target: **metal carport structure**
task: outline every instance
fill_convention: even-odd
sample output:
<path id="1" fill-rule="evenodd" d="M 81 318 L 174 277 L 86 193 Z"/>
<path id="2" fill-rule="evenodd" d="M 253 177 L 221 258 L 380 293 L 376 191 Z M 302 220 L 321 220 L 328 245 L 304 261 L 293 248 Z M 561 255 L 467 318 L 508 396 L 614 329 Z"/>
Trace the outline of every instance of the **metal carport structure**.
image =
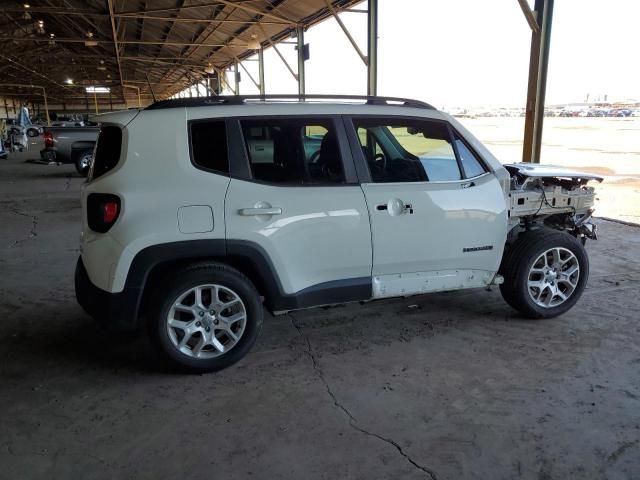
<path id="1" fill-rule="evenodd" d="M 305 95 L 305 62 L 308 50 L 304 41 L 305 30 L 326 19 L 333 17 L 367 68 L 367 95 L 377 95 L 377 46 L 378 0 L 367 0 L 367 9 L 355 8 L 362 0 L 33 0 L 4 0 L 0 19 L 1 73 L 3 77 L 0 92 L 15 103 L 15 98 L 38 105 L 46 102 L 60 104 L 84 104 L 86 110 L 131 105 L 146 105 L 152 101 L 152 94 L 159 98 L 167 98 L 195 84 L 201 83 L 208 94 L 216 95 L 224 86 L 235 93 L 239 92 L 238 73 L 241 68 L 261 94 L 265 93 L 264 66 L 264 49 L 273 48 L 297 82 L 299 95 Z M 529 81 L 527 98 L 523 161 L 539 162 L 553 0 L 536 0 L 533 12 L 526 0 L 517 0 L 532 31 Z M 337 14 L 347 11 L 367 14 L 367 49 L 364 53 Z M 277 47 L 282 41 L 295 42 L 297 49 L 297 65 L 290 65 Z M 243 65 L 243 61 L 258 53 L 259 73 L 256 80 Z M 86 87 L 109 86 L 109 98 L 99 98 L 86 91 Z M 230 82 L 224 74 L 229 68 L 235 72 Z"/>

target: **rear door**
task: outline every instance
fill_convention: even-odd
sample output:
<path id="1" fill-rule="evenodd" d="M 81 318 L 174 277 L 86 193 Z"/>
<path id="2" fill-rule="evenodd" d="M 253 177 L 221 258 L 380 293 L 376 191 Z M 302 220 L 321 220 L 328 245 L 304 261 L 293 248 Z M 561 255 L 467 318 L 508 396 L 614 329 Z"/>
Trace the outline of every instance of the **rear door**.
<path id="1" fill-rule="evenodd" d="M 485 285 L 491 280 L 499 265 L 506 234 L 506 207 L 501 186 L 466 143 L 446 122 L 426 119 L 356 117 L 346 123 L 361 148 L 355 150 L 372 178 L 362 184 L 370 213 L 373 242 L 373 278 L 374 296 L 390 296 Z"/>
<path id="2" fill-rule="evenodd" d="M 226 227 L 228 251 L 232 254 L 251 249 L 266 259 L 277 280 L 280 295 L 294 301 L 281 303 L 289 308 L 368 298 L 371 293 L 371 236 L 368 213 L 363 193 L 357 182 L 353 161 L 348 150 L 342 123 L 331 117 L 272 117 L 268 118 L 228 120 L 229 128 L 236 131 L 235 139 L 241 143 L 242 161 L 246 163 L 245 173 L 231 180 L 225 202 Z M 252 140 L 260 130 L 272 143 L 268 151 L 256 151 Z"/>

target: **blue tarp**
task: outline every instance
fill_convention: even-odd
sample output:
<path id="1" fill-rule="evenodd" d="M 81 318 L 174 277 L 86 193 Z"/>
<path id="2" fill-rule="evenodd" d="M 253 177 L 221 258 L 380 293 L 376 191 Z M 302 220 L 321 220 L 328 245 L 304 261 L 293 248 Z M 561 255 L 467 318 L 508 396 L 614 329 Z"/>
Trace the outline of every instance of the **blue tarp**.
<path id="1" fill-rule="evenodd" d="M 20 110 L 20 111 L 17 118 L 18 124 L 23 127 L 27 127 L 31 125 L 32 125 L 27 108 L 23 106 Z"/>

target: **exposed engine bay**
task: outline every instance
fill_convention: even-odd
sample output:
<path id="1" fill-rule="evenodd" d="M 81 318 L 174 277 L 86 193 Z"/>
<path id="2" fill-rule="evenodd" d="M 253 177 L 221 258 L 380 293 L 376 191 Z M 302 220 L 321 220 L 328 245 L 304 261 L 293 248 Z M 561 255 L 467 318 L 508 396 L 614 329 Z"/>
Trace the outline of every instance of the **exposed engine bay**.
<path id="1" fill-rule="evenodd" d="M 515 233 L 543 226 L 569 232 L 584 243 L 587 238 L 596 239 L 596 226 L 590 222 L 594 210 L 595 196 L 595 188 L 586 184 L 593 180 L 601 182 L 603 177 L 588 173 L 571 171 L 561 167 L 521 163 L 505 165 L 511 177 L 509 196 L 509 223 L 510 231 Z"/>

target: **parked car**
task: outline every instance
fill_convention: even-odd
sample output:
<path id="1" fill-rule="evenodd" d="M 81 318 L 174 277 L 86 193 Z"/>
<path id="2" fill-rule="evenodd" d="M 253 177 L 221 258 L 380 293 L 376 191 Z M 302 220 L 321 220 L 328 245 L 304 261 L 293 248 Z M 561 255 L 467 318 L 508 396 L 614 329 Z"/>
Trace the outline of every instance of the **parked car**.
<path id="1" fill-rule="evenodd" d="M 45 127 L 43 135 L 45 148 L 40 151 L 41 158 L 46 161 L 53 161 L 63 163 L 73 163 L 80 174 L 87 175 L 93 156 L 93 152 L 99 131 L 99 127 Z"/>
<path id="2" fill-rule="evenodd" d="M 612 109 L 611 111 L 610 109 L 608 116 L 615 117 L 626 117 L 631 116 L 632 112 L 630 109 Z"/>
<path id="3" fill-rule="evenodd" d="M 58 127 L 82 127 L 86 124 L 82 121 L 64 120 L 60 120 L 62 121 L 55 121 L 51 122 L 51 126 Z"/>
<path id="4" fill-rule="evenodd" d="M 589 222 L 594 204 L 594 189 L 585 185 L 602 177 L 545 166 L 522 164 L 504 166 L 455 119 L 420 101 L 367 97 L 323 103 L 305 101 L 283 101 L 278 98 L 224 97 L 181 99 L 158 102 L 143 110 L 105 114 L 87 184 L 82 187 L 83 231 L 75 281 L 77 301 L 91 316 L 117 327 L 134 328 L 145 324 L 156 347 L 173 364 L 191 371 L 212 371 L 231 365 L 250 351 L 263 325 L 263 306 L 276 313 L 318 306 L 498 285 L 506 302 L 527 318 L 553 318 L 567 311 L 579 300 L 588 279 L 589 261 L 582 243 L 595 236 L 595 226 Z"/>
<path id="5" fill-rule="evenodd" d="M 22 127 L 19 125 L 18 121 L 14 118 L 6 118 L 5 120 L 8 130 L 14 130 L 19 131 L 20 134 L 23 127 L 28 137 L 38 137 L 42 132 L 44 128 L 40 125 L 32 124 Z"/>

